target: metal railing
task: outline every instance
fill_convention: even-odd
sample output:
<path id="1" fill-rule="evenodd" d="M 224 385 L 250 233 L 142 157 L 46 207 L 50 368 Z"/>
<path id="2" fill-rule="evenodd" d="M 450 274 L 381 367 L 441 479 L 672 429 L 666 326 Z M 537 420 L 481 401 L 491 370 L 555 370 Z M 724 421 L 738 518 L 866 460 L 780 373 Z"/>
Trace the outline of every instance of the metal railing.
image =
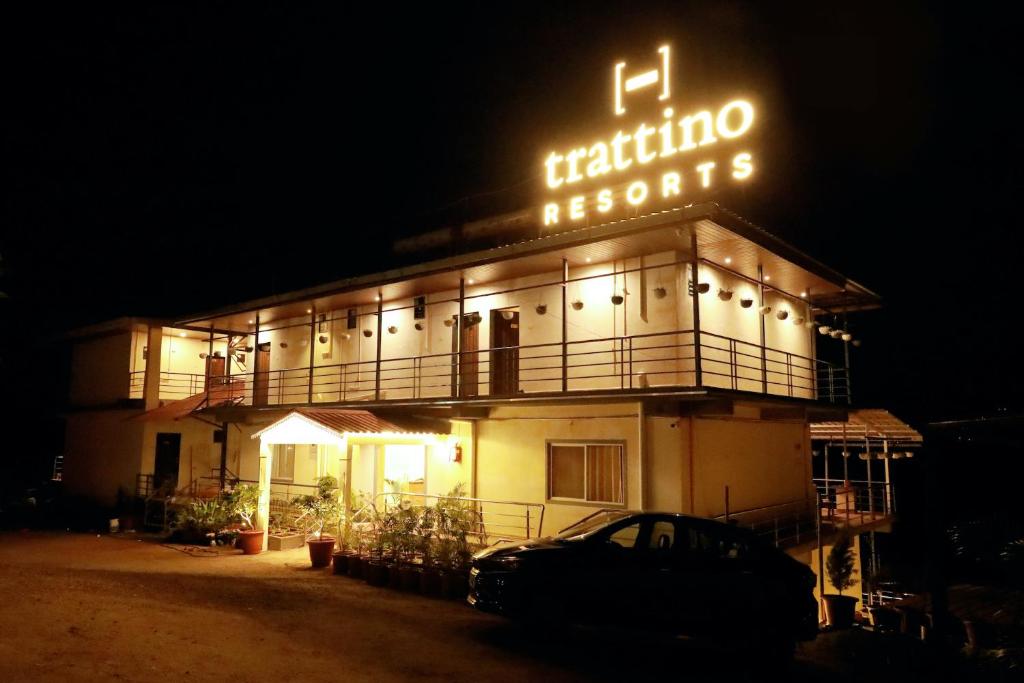
<path id="1" fill-rule="evenodd" d="M 817 539 L 820 532 L 818 512 L 815 507 L 815 499 L 801 499 L 777 504 L 737 511 L 730 511 L 712 518 L 722 521 L 726 521 L 751 530 L 759 537 L 779 548 L 793 547 Z"/>
<path id="2" fill-rule="evenodd" d="M 491 348 L 324 365 L 232 374 L 210 380 L 219 401 L 261 406 L 452 398 L 506 397 L 548 393 L 644 390 L 679 387 L 707 387 L 845 403 L 849 397 L 846 369 L 819 360 L 709 332 L 701 332 L 700 359 L 701 380 L 699 384 L 693 330 L 677 331 Z M 181 398 L 205 390 L 206 376 L 181 373 L 161 373 L 161 398 Z M 132 387 L 138 382 L 133 372 Z"/>
<path id="3" fill-rule="evenodd" d="M 169 372 L 160 371 L 159 399 L 174 400 L 190 397 L 204 392 L 206 388 L 206 374 Z M 143 398 L 145 393 L 145 370 L 131 372 L 129 378 L 129 398 L 138 399 Z M 226 380 L 229 378 L 225 377 L 216 380 Z"/>
<path id="4" fill-rule="evenodd" d="M 480 544 L 485 545 L 506 540 L 525 540 L 540 537 L 543 525 L 545 504 L 485 499 L 469 497 L 454 497 L 434 494 L 402 493 L 378 493 L 374 498 L 379 509 L 385 512 L 391 507 L 402 504 L 404 499 L 418 499 L 420 505 L 432 505 L 443 499 L 455 500 L 461 503 L 471 503 L 474 509 L 473 522 L 474 528 L 471 534 L 479 539 Z"/>
<path id="5" fill-rule="evenodd" d="M 823 520 L 837 525 L 854 526 L 872 522 L 895 514 L 895 495 L 891 483 L 857 480 L 846 481 L 837 479 L 813 479 L 821 501 Z"/>

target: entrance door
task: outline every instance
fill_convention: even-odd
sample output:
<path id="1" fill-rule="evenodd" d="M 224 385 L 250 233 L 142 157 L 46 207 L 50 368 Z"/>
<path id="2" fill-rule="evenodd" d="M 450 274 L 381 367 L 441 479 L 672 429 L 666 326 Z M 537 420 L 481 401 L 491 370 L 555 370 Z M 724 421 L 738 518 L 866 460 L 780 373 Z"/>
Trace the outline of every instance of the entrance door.
<path id="1" fill-rule="evenodd" d="M 226 358 L 222 356 L 207 356 L 206 361 L 206 385 L 208 389 L 225 386 L 226 382 L 225 376 L 226 374 Z"/>
<path id="2" fill-rule="evenodd" d="M 257 345 L 254 371 L 253 394 L 253 406 L 266 406 L 268 403 L 269 391 L 269 378 L 270 354 L 271 344 L 268 342 Z"/>
<path id="3" fill-rule="evenodd" d="M 489 374 L 491 395 L 509 395 L 518 393 L 519 389 L 518 373 L 519 357 L 519 313 L 517 309 L 504 309 L 491 311 L 491 345 Z"/>
<path id="4" fill-rule="evenodd" d="M 156 448 L 153 481 L 154 490 L 165 486 L 171 489 L 177 488 L 179 467 L 181 434 L 177 433 L 158 433 L 156 439 Z"/>
<path id="5" fill-rule="evenodd" d="M 460 380 L 459 385 L 459 397 L 473 397 L 479 395 L 479 323 L 482 317 L 477 313 L 469 313 L 464 315 L 458 326 L 461 337 L 461 345 L 462 353 L 458 363 Z"/>

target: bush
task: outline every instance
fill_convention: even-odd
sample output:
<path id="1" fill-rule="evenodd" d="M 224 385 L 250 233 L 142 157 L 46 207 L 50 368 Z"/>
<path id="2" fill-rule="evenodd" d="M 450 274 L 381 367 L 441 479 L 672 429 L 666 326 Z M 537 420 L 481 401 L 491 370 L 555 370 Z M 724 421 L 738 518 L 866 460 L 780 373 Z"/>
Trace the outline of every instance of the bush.
<path id="1" fill-rule="evenodd" d="M 206 543 L 216 538 L 217 534 L 230 524 L 234 515 L 233 504 L 228 498 L 222 497 L 211 499 L 197 499 L 192 501 L 178 512 L 177 517 L 172 526 L 172 539 L 187 543 Z"/>

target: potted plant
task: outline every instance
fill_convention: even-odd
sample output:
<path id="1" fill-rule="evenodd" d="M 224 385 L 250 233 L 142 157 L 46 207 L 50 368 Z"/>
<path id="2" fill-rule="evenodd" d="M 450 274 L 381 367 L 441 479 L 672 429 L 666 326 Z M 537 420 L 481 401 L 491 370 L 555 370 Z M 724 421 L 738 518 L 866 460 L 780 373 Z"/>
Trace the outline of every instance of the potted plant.
<path id="1" fill-rule="evenodd" d="M 364 562 L 362 570 L 363 577 L 370 585 L 382 586 L 388 583 L 388 570 L 384 560 L 384 555 L 388 542 L 388 538 L 392 521 L 386 513 L 382 513 L 373 506 L 372 511 L 372 524 L 370 550 L 370 558 L 368 562 Z"/>
<path id="2" fill-rule="evenodd" d="M 437 505 L 438 513 L 439 541 L 438 546 L 441 571 L 441 593 L 444 597 L 462 599 L 468 591 L 468 564 L 471 554 L 469 537 L 477 525 L 477 514 L 473 502 L 465 500 L 465 485 L 460 483 L 439 499 Z"/>
<path id="3" fill-rule="evenodd" d="M 339 548 L 333 554 L 333 570 L 334 574 L 339 575 L 348 574 L 350 559 L 358 553 L 355 549 L 356 537 L 352 522 L 349 516 L 345 515 L 340 526 L 341 532 L 338 541 Z"/>
<path id="4" fill-rule="evenodd" d="M 337 524 L 341 510 L 341 505 L 338 499 L 337 482 L 334 477 L 324 476 L 317 479 L 317 490 L 315 494 L 299 496 L 292 502 L 300 511 L 300 519 L 306 522 L 308 530 L 307 539 L 311 563 L 314 568 L 326 567 L 330 564 L 332 552 L 335 544 L 335 538 L 324 533 L 324 527 Z"/>
<path id="5" fill-rule="evenodd" d="M 422 558 L 422 563 L 419 575 L 419 592 L 426 596 L 435 596 L 441 593 L 441 569 L 439 561 L 437 526 L 437 505 L 425 507 L 420 518 L 418 528 L 418 543 Z"/>
<path id="6" fill-rule="evenodd" d="M 233 511 L 243 524 L 243 529 L 239 531 L 238 544 L 245 555 L 259 554 L 262 550 L 263 540 L 263 531 L 255 529 L 254 518 L 258 509 L 260 493 L 258 485 L 253 484 L 245 484 L 236 488 L 232 494 Z"/>
<path id="7" fill-rule="evenodd" d="M 855 583 L 853 578 L 855 558 L 852 545 L 852 538 L 848 532 L 842 532 L 836 540 L 826 559 L 825 570 L 830 581 L 839 594 L 827 594 L 823 596 L 825 606 L 827 623 L 830 627 L 838 629 L 849 628 L 853 622 L 856 603 L 856 598 L 842 595 L 842 591 L 851 587 Z"/>

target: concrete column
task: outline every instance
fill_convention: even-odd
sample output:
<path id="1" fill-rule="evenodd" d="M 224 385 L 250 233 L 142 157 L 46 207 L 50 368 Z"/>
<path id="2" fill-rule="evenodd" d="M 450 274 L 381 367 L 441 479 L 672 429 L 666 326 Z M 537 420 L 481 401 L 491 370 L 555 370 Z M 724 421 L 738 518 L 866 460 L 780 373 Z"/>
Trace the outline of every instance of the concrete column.
<path id="1" fill-rule="evenodd" d="M 160 375 L 162 351 L 162 327 L 158 325 L 152 325 L 148 328 L 147 341 L 147 353 L 143 397 L 145 410 L 150 410 L 159 407 Z"/>
<path id="2" fill-rule="evenodd" d="M 261 439 L 260 443 L 258 484 L 260 493 L 256 518 L 257 528 L 263 531 L 262 549 L 266 551 L 268 547 L 268 539 L 270 504 L 270 496 L 273 450 L 272 444 L 265 444 Z"/>

